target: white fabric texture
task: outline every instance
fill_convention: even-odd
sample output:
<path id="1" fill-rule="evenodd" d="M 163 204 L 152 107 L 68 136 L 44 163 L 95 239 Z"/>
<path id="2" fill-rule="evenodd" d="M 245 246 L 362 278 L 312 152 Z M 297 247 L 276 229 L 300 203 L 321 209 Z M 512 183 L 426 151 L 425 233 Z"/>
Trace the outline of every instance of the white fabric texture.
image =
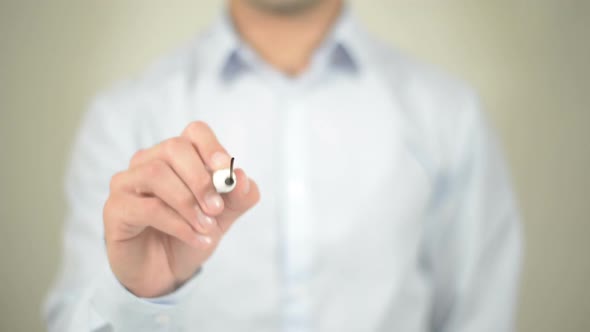
<path id="1" fill-rule="evenodd" d="M 226 16 L 186 48 L 162 61 L 140 78 L 118 86 L 97 98 L 83 120 L 67 175 L 66 191 L 69 209 L 65 229 L 62 271 L 46 302 L 45 317 L 50 331 L 320 331 L 489 332 L 512 331 L 521 255 L 521 234 L 518 212 L 499 147 L 484 118 L 477 97 L 468 86 L 434 68 L 412 60 L 371 37 L 345 11 L 303 75 L 293 78 L 284 76 L 265 63 L 235 35 Z M 110 272 L 103 240 L 102 207 L 107 197 L 110 176 L 126 168 L 133 153 L 181 133 L 185 126 L 196 119 L 208 122 L 239 166 L 260 185 L 261 202 L 237 221 L 199 273 L 174 293 L 159 299 L 141 299 L 126 291 Z"/>

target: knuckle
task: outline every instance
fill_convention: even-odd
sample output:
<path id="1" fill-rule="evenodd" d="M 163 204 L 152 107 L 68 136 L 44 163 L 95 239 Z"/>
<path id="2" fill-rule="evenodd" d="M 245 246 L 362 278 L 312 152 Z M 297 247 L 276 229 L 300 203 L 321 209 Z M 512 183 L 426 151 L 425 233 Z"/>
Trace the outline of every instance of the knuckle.
<path id="1" fill-rule="evenodd" d="M 105 228 L 109 222 L 113 219 L 113 218 L 112 197 L 109 197 L 106 201 L 103 207 L 103 222 L 105 226 Z"/>
<path id="2" fill-rule="evenodd" d="M 104 232 L 105 238 L 112 238 L 113 233 L 116 228 L 117 223 L 119 215 L 117 205 L 117 200 L 113 197 L 109 197 L 106 201 L 103 207 L 103 222 Z"/>
<path id="3" fill-rule="evenodd" d="M 178 155 L 184 142 L 178 137 L 174 137 L 169 139 L 164 142 L 163 147 L 163 151 L 165 155 L 166 156 L 170 158 L 174 158 L 174 156 Z"/>
<path id="4" fill-rule="evenodd" d="M 129 166 L 130 165 L 136 165 L 140 163 L 144 160 L 145 153 L 145 149 L 141 149 L 136 152 L 135 152 L 130 160 Z"/>
<path id="5" fill-rule="evenodd" d="M 191 135 L 197 134 L 203 131 L 210 131 L 210 129 L 208 125 L 203 121 L 199 120 L 200 121 L 196 121 L 192 122 L 186 127 L 185 132 Z"/>
<path id="6" fill-rule="evenodd" d="M 159 160 L 153 160 L 147 165 L 145 170 L 147 174 L 146 175 L 146 176 L 151 177 L 159 177 L 163 175 L 165 173 L 166 169 L 166 165 L 163 161 Z"/>
<path id="7" fill-rule="evenodd" d="M 143 214 L 150 216 L 158 215 L 163 206 L 159 199 L 151 198 L 153 199 L 145 199 L 141 204 L 141 209 L 143 210 Z"/>
<path id="8" fill-rule="evenodd" d="M 124 175 L 124 172 L 118 172 L 113 175 L 110 180 L 109 185 L 110 192 L 112 192 L 116 191 L 120 189 L 122 185 L 122 179 Z"/>

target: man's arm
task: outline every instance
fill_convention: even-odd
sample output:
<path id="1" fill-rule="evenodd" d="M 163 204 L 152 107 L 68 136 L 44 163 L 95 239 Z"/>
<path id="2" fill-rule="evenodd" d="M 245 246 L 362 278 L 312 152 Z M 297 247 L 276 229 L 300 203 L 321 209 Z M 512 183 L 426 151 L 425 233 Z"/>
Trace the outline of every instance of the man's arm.
<path id="1" fill-rule="evenodd" d="M 107 98 L 99 98 L 85 115 L 74 146 L 70 163 L 66 175 L 65 189 L 67 206 L 67 217 L 64 231 L 62 261 L 58 278 L 45 303 L 44 315 L 49 331 L 95 331 L 109 323 L 94 306 L 93 301 L 110 302 L 116 307 L 133 297 L 115 282 L 111 274 L 105 252 L 102 212 L 103 205 L 108 195 L 109 176 L 125 166 L 137 145 L 135 138 L 138 126 L 130 127 L 131 114 L 120 112 L 118 105 Z"/>
<path id="2" fill-rule="evenodd" d="M 518 211 L 506 168 L 498 145 L 489 129 L 475 98 L 468 98 L 461 119 L 454 123 L 454 147 L 449 150 L 450 165 L 439 180 L 440 194 L 437 202 L 433 202 L 431 235 L 429 260 L 435 283 L 435 302 L 431 325 L 433 331 L 457 332 L 478 331 L 513 331 L 522 249 L 521 229 Z"/>
<path id="3" fill-rule="evenodd" d="M 137 138 L 140 125 L 133 117 L 133 111 L 120 109 L 120 104 L 104 97 L 98 99 L 85 116 L 75 142 L 69 167 L 67 171 L 65 188 L 67 205 L 67 216 L 64 233 L 62 262 L 58 278 L 45 303 L 44 316 L 49 331 L 97 331 L 109 325 L 145 330 L 159 316 L 175 310 L 174 301 L 156 303 L 136 297 L 125 289 L 112 274 L 106 255 L 102 217 L 104 203 L 108 197 L 110 177 L 119 170 L 125 168 L 131 156 L 138 146 Z"/>
<path id="4" fill-rule="evenodd" d="M 116 330 L 149 331 L 158 329 L 164 325 L 175 331 L 184 327 L 173 325 L 186 320 L 174 318 L 183 315 L 181 303 L 194 287 L 194 274 L 211 254 L 222 236 L 236 219 L 258 201 L 259 195 L 256 183 L 247 178 L 243 170 L 235 169 L 237 184 L 235 190 L 219 198 L 221 204 L 214 204 L 218 211 L 211 217 L 211 195 L 216 195 L 209 171 L 218 169 L 221 154 L 227 154 L 207 125 L 201 122 L 190 123 L 180 136 L 170 138 L 138 152 L 143 128 L 151 128 L 141 123 L 149 118 L 145 108 L 138 108 L 133 98 L 125 95 L 121 98 L 101 98 L 86 116 L 77 139 L 67 177 L 66 187 L 68 211 L 64 242 L 63 262 L 59 280 L 46 301 L 45 317 L 50 331 L 97 331 L 107 326 Z M 166 257 L 177 257 L 174 265 L 166 261 Z"/>

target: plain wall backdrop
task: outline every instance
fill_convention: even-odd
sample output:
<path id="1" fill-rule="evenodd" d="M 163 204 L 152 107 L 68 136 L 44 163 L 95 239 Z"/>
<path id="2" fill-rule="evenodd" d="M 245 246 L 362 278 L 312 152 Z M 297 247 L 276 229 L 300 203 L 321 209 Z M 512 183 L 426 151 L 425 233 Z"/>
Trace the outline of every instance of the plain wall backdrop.
<path id="1" fill-rule="evenodd" d="M 352 0 L 353 8 L 369 29 L 400 49 L 468 81 L 479 90 L 491 119 L 503 142 L 522 209 L 526 239 L 526 250 L 517 328 L 523 332 L 590 331 L 590 219 L 590 58 L 590 1 L 582 0 L 448 0 Z M 62 191 L 63 174 L 75 130 L 92 96 L 116 82 L 139 73 L 151 63 L 188 41 L 221 11 L 222 1 L 199 0 L 51 1 L 0 0 L 0 331 L 42 331 L 40 304 L 54 276 L 59 262 L 62 220 L 65 212 Z"/>

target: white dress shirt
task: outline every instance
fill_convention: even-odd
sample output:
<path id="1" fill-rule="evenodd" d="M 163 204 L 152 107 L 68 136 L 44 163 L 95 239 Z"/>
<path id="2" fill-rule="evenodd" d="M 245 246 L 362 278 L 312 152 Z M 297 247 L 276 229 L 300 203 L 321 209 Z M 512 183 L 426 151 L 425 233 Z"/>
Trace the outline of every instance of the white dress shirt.
<path id="1" fill-rule="evenodd" d="M 50 331 L 248 331 L 265 332 L 398 331 L 495 332 L 512 330 L 521 256 L 521 239 L 518 212 L 499 148 L 482 115 L 477 97 L 469 87 L 431 67 L 414 61 L 367 35 L 345 10 L 304 74 L 294 78 L 281 74 L 260 59 L 234 32 L 230 20 L 224 17 L 196 41 L 151 69 L 145 75 L 100 96 L 86 115 L 76 141 L 66 183 L 69 211 L 65 229 L 62 270 L 45 304 L 45 317 Z M 103 238 L 102 208 L 107 196 L 110 176 L 126 168 L 132 153 L 179 134 L 193 120 L 207 121 L 239 166 L 260 185 L 261 202 L 235 223 L 200 272 L 174 293 L 157 299 L 137 298 L 118 283 L 109 268 Z"/>

